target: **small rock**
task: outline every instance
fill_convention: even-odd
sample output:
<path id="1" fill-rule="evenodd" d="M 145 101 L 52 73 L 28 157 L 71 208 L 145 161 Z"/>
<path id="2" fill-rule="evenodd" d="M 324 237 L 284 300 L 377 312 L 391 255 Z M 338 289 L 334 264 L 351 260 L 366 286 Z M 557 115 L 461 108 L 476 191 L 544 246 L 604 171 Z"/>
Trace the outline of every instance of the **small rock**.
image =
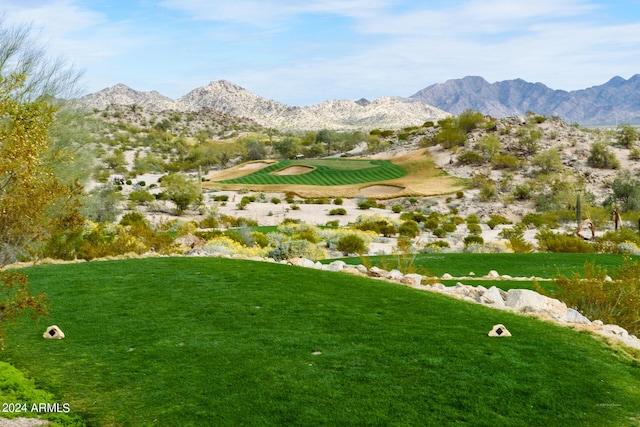
<path id="1" fill-rule="evenodd" d="M 505 326 L 501 324 L 496 324 L 498 325 L 494 325 L 492 329 L 488 334 L 489 337 L 509 337 L 513 336 L 511 334 Z"/>

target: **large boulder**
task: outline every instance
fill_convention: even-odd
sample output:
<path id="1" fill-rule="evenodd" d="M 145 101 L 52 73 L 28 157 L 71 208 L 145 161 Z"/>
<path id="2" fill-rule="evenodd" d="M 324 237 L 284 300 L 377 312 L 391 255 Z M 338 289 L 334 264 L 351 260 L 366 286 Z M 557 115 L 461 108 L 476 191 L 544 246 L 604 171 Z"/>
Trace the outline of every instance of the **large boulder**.
<path id="1" fill-rule="evenodd" d="M 521 312 L 547 312 L 555 317 L 558 316 L 564 317 L 567 310 L 567 305 L 558 300 L 544 296 L 534 291 L 526 289 L 510 289 L 507 293 L 507 297 L 505 303 L 506 306 L 511 308 L 516 311 Z"/>
<path id="2" fill-rule="evenodd" d="M 505 307 L 505 301 L 502 294 L 501 290 L 495 286 L 492 287 L 485 291 L 480 298 L 480 302 L 483 304 L 492 306 L 497 307 Z"/>

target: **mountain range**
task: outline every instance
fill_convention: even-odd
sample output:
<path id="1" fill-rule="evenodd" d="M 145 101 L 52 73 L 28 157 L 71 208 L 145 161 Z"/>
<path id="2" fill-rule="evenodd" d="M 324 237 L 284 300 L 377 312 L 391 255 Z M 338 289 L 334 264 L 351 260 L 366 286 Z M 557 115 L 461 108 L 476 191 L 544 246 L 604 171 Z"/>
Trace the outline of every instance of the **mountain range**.
<path id="1" fill-rule="evenodd" d="M 290 106 L 258 96 L 228 81 L 219 80 L 193 90 L 177 100 L 173 100 L 154 91 L 148 92 L 140 92 L 120 84 L 80 98 L 78 103 L 85 108 L 103 110 L 111 104 L 130 105 L 138 105 L 149 111 L 175 110 L 180 111 L 197 111 L 204 108 L 210 108 L 233 116 L 248 118 L 263 126 L 285 130 L 356 129 L 370 129 L 375 128 L 394 129 L 423 124 L 426 121 L 436 121 L 451 115 L 416 99 L 393 97 L 382 97 L 372 102 L 362 101 L 357 103 L 349 100 L 332 100 L 306 107 Z"/>
<path id="2" fill-rule="evenodd" d="M 331 100 L 307 107 L 291 106 L 258 96 L 226 80 L 213 81 L 209 85 L 197 88 L 177 100 L 173 100 L 155 91 L 141 92 L 120 84 L 78 99 L 79 105 L 92 109 L 104 110 L 111 104 L 138 105 L 149 111 L 175 110 L 180 111 L 198 111 L 206 107 L 234 116 L 251 119 L 263 126 L 285 130 L 364 129 L 378 128 L 395 129 L 422 124 L 426 121 L 436 121 L 452 114 L 458 114 L 467 109 L 473 109 L 497 118 L 521 115 L 531 112 L 547 116 L 558 116 L 568 122 L 576 122 L 582 125 L 612 125 L 620 123 L 640 124 L 640 73 L 626 80 L 616 76 L 603 85 L 575 91 L 553 90 L 541 83 L 530 83 L 520 79 L 489 83 L 483 77 L 470 76 L 428 86 L 408 98 L 387 96 L 370 101 Z"/>
<path id="3" fill-rule="evenodd" d="M 604 84 L 576 91 L 553 90 L 541 83 L 532 83 L 519 79 L 498 82 L 491 84 L 481 77 L 471 76 L 447 81 L 441 84 L 435 84 L 424 88 L 409 98 L 420 100 L 454 114 L 458 114 L 469 108 L 482 112 L 493 117 L 504 117 L 520 115 L 530 112 L 546 116 L 558 116 L 568 122 L 574 122 L 584 125 L 610 125 L 622 123 L 640 124 L 640 73 L 626 80 L 618 75 Z"/>

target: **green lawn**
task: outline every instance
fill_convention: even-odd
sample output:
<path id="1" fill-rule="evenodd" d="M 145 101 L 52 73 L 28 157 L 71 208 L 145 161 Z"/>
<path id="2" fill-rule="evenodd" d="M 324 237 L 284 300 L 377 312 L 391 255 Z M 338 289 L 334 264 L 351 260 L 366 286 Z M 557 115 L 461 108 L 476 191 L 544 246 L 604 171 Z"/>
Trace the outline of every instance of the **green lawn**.
<path id="1" fill-rule="evenodd" d="M 430 293 L 370 279 L 275 264 L 212 258 L 156 258 L 151 259 L 44 266 L 26 269 L 33 291 L 46 291 L 53 306 L 52 318 L 38 327 L 24 320 L 11 330 L 2 359 L 14 365 L 94 425 L 154 426 L 281 426 L 285 425 L 324 426 L 430 426 L 459 425 L 486 426 L 607 426 L 640 425 L 640 365 L 587 334 Z M 58 324 L 68 336 L 59 342 L 41 339 L 46 324 Z M 496 322 L 505 324 L 514 336 L 510 338 L 488 338 L 486 334 Z"/>
<path id="2" fill-rule="evenodd" d="M 287 184 L 325 186 L 347 185 L 390 180 L 406 176 L 406 170 L 386 160 L 365 160 L 321 159 L 319 160 L 281 160 L 272 165 L 242 177 L 220 181 L 220 183 L 229 184 L 268 185 Z M 277 175 L 273 172 L 293 166 L 305 166 L 315 168 L 311 172 L 297 175 Z"/>

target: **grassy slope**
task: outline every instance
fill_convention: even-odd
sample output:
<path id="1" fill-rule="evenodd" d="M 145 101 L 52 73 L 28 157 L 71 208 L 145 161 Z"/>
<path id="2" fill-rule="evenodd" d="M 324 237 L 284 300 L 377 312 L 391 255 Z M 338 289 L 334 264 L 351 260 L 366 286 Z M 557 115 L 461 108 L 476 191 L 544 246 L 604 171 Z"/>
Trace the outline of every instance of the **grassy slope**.
<path id="1" fill-rule="evenodd" d="M 626 360 L 589 335 L 432 294 L 369 279 L 272 264 L 208 258 L 163 258 L 36 267 L 27 270 L 34 291 L 47 291 L 54 308 L 51 324 L 58 324 L 68 336 L 60 342 L 41 339 L 43 327 L 21 322 L 12 332 L 2 359 L 19 367 L 97 425 L 231 425 L 441 425 L 464 424 L 477 426 L 634 425 L 630 419 L 640 417 L 640 370 L 637 363 Z M 494 323 L 504 323 L 515 336 L 508 339 L 492 339 L 485 336 Z"/>

